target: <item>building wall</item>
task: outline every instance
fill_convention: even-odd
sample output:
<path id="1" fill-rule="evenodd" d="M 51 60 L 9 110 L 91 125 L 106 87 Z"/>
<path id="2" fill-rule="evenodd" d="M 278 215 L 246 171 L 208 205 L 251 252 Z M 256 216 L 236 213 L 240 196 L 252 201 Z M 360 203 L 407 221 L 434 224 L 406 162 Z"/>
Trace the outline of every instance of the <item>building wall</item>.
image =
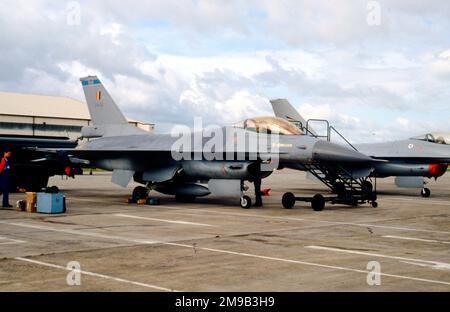
<path id="1" fill-rule="evenodd" d="M 68 137 L 71 139 L 79 138 L 82 127 L 89 125 L 89 120 L 52 118 L 44 117 L 20 116 L 0 115 L 0 134 L 7 135 L 18 135 L 41 136 L 64 137 Z"/>
<path id="2" fill-rule="evenodd" d="M 37 136 L 68 137 L 71 139 L 76 139 L 80 136 L 82 127 L 90 125 L 90 117 L 88 108 L 86 103 L 66 97 L 0 92 L 0 135 L 20 135 Z M 150 132 L 154 131 L 154 125 L 145 123 L 135 120 L 129 120 L 129 123 L 137 127 Z"/>

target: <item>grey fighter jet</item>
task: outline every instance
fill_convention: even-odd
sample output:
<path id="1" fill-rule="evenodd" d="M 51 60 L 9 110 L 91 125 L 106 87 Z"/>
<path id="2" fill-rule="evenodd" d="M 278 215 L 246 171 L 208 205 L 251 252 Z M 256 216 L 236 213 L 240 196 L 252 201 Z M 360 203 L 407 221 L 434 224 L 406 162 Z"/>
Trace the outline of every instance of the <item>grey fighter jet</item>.
<path id="1" fill-rule="evenodd" d="M 450 136 L 442 133 L 430 134 L 409 139 L 382 143 L 377 143 L 350 145 L 356 150 L 377 160 L 386 160 L 377 162 L 373 164 L 373 169 L 370 175 L 374 177 L 385 177 L 394 176 L 397 187 L 413 188 L 420 188 L 422 197 L 429 197 L 431 193 L 429 189 L 424 187 L 425 183 L 424 178 L 437 178 L 443 175 L 447 170 L 450 159 Z M 317 133 L 311 128 L 309 122 L 305 120 L 289 102 L 284 99 L 271 100 L 271 103 L 276 116 L 289 121 L 297 126 L 304 133 L 317 138 Z"/>
<path id="2" fill-rule="evenodd" d="M 66 149 L 65 154 L 89 161 L 91 166 L 113 171 L 112 182 L 126 187 L 131 179 L 144 185 L 135 188 L 132 197 L 136 199 L 146 199 L 150 189 L 166 194 L 174 195 L 177 200 L 190 201 L 197 197 L 211 194 L 239 196 L 241 207 L 247 208 L 251 207 L 251 198 L 244 194 L 243 182 L 264 178 L 270 175 L 274 169 L 281 167 L 311 166 L 319 163 L 322 169 L 337 172 L 336 168 L 342 165 L 357 169 L 361 172 L 367 172 L 373 165 L 374 160 L 352 149 L 309 136 L 300 135 L 299 129 L 283 119 L 272 117 L 252 118 L 231 126 L 204 129 L 188 134 L 152 134 L 129 125 L 120 110 L 102 84 L 96 76 L 80 78 L 93 124 L 82 129 L 82 136 L 90 140 L 74 149 Z M 353 185 L 351 197 L 340 201 L 349 204 L 371 202 L 375 205 L 376 196 L 373 191 L 357 190 Z M 321 195 L 309 200 L 316 210 L 322 210 L 327 199 Z M 355 181 L 361 177 L 349 177 Z M 295 199 L 290 198 L 291 205 Z"/>

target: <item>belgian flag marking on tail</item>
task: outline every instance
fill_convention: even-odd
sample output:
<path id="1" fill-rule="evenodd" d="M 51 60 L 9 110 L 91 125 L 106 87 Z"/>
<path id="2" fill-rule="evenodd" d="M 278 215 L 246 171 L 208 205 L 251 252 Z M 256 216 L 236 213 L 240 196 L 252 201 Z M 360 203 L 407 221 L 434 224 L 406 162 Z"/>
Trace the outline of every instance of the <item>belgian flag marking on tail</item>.
<path id="1" fill-rule="evenodd" d="M 97 102 L 101 100 L 101 91 L 97 91 L 96 94 L 96 100 Z"/>

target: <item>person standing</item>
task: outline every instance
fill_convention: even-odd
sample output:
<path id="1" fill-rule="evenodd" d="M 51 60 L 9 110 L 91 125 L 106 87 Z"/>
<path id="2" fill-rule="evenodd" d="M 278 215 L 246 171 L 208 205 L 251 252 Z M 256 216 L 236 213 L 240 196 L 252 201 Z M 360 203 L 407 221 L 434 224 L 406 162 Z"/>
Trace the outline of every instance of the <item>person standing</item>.
<path id="1" fill-rule="evenodd" d="M 3 208 L 10 208 L 13 206 L 9 204 L 10 180 L 10 175 L 11 167 L 10 169 L 9 159 L 11 156 L 11 150 L 5 148 L 2 159 L 0 161 L 0 190 L 3 194 Z"/>
<path id="2" fill-rule="evenodd" d="M 256 200 L 255 201 L 254 207 L 262 207 L 263 205 L 262 198 L 262 194 L 261 189 L 262 179 L 258 178 L 257 177 L 254 181 L 255 195 Z"/>

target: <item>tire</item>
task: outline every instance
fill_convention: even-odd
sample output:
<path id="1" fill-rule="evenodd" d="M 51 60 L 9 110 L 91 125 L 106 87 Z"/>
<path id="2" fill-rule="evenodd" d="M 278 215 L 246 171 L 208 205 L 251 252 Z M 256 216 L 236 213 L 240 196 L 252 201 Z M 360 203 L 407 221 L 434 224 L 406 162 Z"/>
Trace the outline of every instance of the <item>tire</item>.
<path id="1" fill-rule="evenodd" d="M 294 207 L 296 199 L 294 194 L 290 192 L 286 192 L 282 197 L 282 206 L 286 209 L 291 209 Z"/>
<path id="2" fill-rule="evenodd" d="M 377 208 L 378 207 L 378 203 L 375 201 L 374 200 L 371 204 L 373 208 Z"/>
<path id="3" fill-rule="evenodd" d="M 132 193 L 132 200 L 136 202 L 137 201 L 143 199 L 147 199 L 148 195 L 148 190 L 146 187 L 140 186 L 136 186 L 138 187 L 135 187 Z"/>
<path id="4" fill-rule="evenodd" d="M 311 204 L 312 209 L 315 211 L 321 211 L 324 209 L 325 205 L 325 201 L 324 197 L 320 194 L 316 194 L 312 199 Z"/>
<path id="5" fill-rule="evenodd" d="M 240 198 L 240 204 L 241 208 L 248 209 L 251 207 L 252 201 L 251 203 L 251 198 L 248 196 L 245 195 Z"/>
<path id="6" fill-rule="evenodd" d="M 426 198 L 430 197 L 431 193 L 430 189 L 426 188 L 423 188 L 421 191 L 421 196 L 425 198 Z"/>

